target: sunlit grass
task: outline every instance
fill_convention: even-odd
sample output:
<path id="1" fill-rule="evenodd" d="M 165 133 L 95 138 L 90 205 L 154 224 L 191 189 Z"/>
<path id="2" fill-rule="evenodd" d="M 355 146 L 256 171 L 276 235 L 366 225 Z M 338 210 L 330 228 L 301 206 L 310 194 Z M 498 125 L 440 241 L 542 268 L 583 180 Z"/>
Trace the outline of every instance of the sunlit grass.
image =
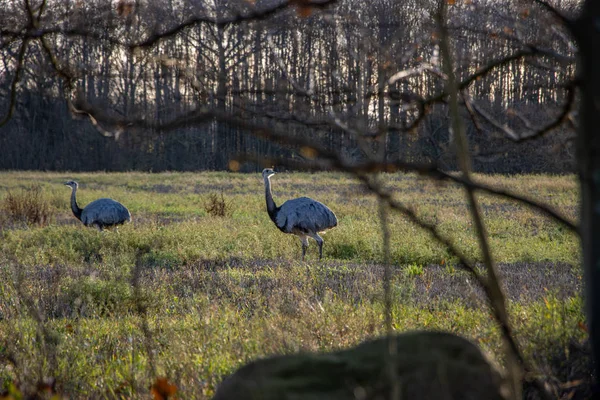
<path id="1" fill-rule="evenodd" d="M 338 349 L 383 333 L 382 242 L 376 199 L 348 175 L 336 174 L 278 173 L 272 180 L 276 203 L 306 195 L 327 204 L 338 216 L 339 226 L 325 234 L 324 262 L 318 262 L 317 246 L 311 242 L 306 263 L 300 263 L 300 241 L 294 236 L 281 234 L 266 214 L 263 183 L 259 174 L 205 173 L 78 173 L 6 172 L 0 174 L 0 202 L 13 189 L 41 184 L 52 215 L 51 224 L 41 227 L 0 226 L 0 357 L 15 357 L 16 365 L 0 362 L 0 385 L 18 381 L 33 388 L 40 376 L 55 376 L 61 391 L 75 398 L 128 396 L 147 397 L 151 379 L 148 351 L 152 354 L 157 374 L 169 377 L 184 398 L 209 398 L 222 376 L 247 361 L 267 354 Z M 502 362 L 500 336 L 483 300 L 474 293 L 450 293 L 456 282 L 470 280 L 446 249 L 400 215 L 392 214 L 390 223 L 394 328 L 399 332 L 414 329 L 442 329 L 468 336 Z M 563 268 L 579 280 L 579 245 L 576 235 L 519 203 L 479 195 L 494 257 L 499 262 L 527 266 L 512 285 L 525 291 L 538 266 L 554 263 L 570 264 Z M 427 181 L 414 175 L 386 175 L 387 184 L 394 189 L 396 199 L 411 207 L 477 262 L 482 260 L 461 187 Z M 529 301 L 510 300 L 509 306 L 518 338 L 528 356 L 555 344 L 583 338 L 581 300 L 575 293 L 564 296 L 551 289 Z M 477 176 L 484 182 L 539 198 L 575 221 L 578 195 L 574 176 Z M 72 215 L 69 208 L 70 189 L 62 184 L 71 178 L 80 182 L 80 207 L 99 197 L 112 197 L 129 207 L 134 222 L 107 233 L 84 227 Z M 224 217 L 208 216 L 204 206 L 211 193 L 222 193 L 231 206 L 231 214 Z M 146 311 L 151 338 L 150 345 L 143 333 L 140 303 Z M 137 292 L 131 285 L 136 264 L 142 272 Z M 444 265 L 442 273 L 432 273 L 431 267 Z M 42 324 L 34 322 L 33 315 L 41 316 Z"/>

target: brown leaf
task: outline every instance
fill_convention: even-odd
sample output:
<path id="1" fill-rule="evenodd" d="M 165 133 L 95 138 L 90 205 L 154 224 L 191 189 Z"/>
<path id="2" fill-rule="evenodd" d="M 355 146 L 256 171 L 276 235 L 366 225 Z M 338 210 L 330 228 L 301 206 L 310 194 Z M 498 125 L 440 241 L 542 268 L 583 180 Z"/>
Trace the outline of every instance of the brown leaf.
<path id="1" fill-rule="evenodd" d="M 584 322 L 580 321 L 578 323 L 578 328 L 582 331 L 588 333 L 589 333 L 588 327 L 587 326 Z"/>
<path id="2" fill-rule="evenodd" d="M 310 0 L 291 0 L 290 3 L 296 5 L 296 9 L 298 16 L 305 18 L 310 16 L 312 14 L 313 8 L 312 4 Z"/>
<path id="3" fill-rule="evenodd" d="M 240 167 L 240 163 L 236 160 L 230 160 L 228 166 L 231 171 L 235 172 L 239 171 Z"/>
<path id="4" fill-rule="evenodd" d="M 297 12 L 298 16 L 305 18 L 310 16 L 312 13 L 312 7 L 310 6 L 297 5 Z"/>
<path id="5" fill-rule="evenodd" d="M 307 146 L 303 146 L 300 150 L 301 155 L 309 159 L 313 159 L 317 156 L 317 152 L 314 148 Z"/>
<path id="6" fill-rule="evenodd" d="M 447 4 L 450 5 L 455 5 L 455 0 L 446 0 Z"/>
<path id="7" fill-rule="evenodd" d="M 151 392 L 154 400 L 165 400 L 169 398 L 169 397 L 173 397 L 177 393 L 177 389 L 176 385 L 170 383 L 166 378 L 162 377 L 157 377 L 155 382 L 151 388 Z"/>

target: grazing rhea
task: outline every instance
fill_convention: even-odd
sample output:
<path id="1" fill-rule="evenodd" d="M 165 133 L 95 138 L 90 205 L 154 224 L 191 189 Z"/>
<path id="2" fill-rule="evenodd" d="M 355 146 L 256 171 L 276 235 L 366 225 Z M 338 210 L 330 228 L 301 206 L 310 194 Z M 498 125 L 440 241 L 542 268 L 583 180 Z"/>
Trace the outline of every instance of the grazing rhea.
<path id="1" fill-rule="evenodd" d="M 275 174 L 273 169 L 267 168 L 262 171 L 262 175 L 264 180 L 267 209 L 269 215 L 271 219 L 280 230 L 285 233 L 294 234 L 300 237 L 302 244 L 302 260 L 304 260 L 305 255 L 308 244 L 308 237 L 315 239 L 319 247 L 319 259 L 323 258 L 322 257 L 323 240 L 318 233 L 337 226 L 337 219 L 335 215 L 328 207 L 321 203 L 307 197 L 303 197 L 286 201 L 279 207 L 276 206 L 272 196 L 271 189 L 270 177 Z"/>
<path id="2" fill-rule="evenodd" d="M 120 203 L 112 199 L 106 198 L 102 198 L 89 203 L 83 210 L 77 205 L 76 194 L 78 187 L 78 183 L 74 181 L 69 181 L 64 184 L 72 188 L 71 201 L 71 208 L 74 215 L 78 219 L 86 226 L 95 226 L 101 231 L 106 228 L 122 224 L 131 221 L 131 217 L 130 213 L 126 207 Z"/>

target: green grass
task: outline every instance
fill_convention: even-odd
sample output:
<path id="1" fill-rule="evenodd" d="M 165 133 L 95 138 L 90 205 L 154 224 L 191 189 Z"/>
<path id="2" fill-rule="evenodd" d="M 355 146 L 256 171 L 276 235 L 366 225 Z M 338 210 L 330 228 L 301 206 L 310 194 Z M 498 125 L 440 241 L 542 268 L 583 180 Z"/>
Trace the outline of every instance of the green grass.
<path id="1" fill-rule="evenodd" d="M 154 251 L 154 262 L 180 265 L 205 259 L 245 258 L 276 258 L 297 259 L 300 252 L 299 239 L 283 235 L 272 225 L 265 211 L 262 181 L 258 176 L 227 173 L 103 174 L 12 173 L 3 173 L 0 200 L 8 189 L 42 183 L 51 205 L 55 224 L 39 229 L 4 231 L 2 249 L 3 255 L 12 256 L 26 264 L 57 262 L 81 263 L 95 256 L 125 258 L 130 264 L 136 251 Z M 325 257 L 365 262 L 382 260 L 382 247 L 374 197 L 365 193 L 363 188 L 346 176 L 333 174 L 278 174 L 273 178 L 274 194 L 279 204 L 289 198 L 308 195 L 328 204 L 338 215 L 339 227 L 325 235 Z M 486 196 L 480 196 L 494 256 L 499 262 L 536 261 L 558 261 L 577 264 L 580 260 L 576 236 L 524 206 Z M 400 201 L 415 208 L 420 216 L 438 223 L 441 231 L 464 248 L 467 254 L 477 260 L 481 258 L 461 190 L 457 186 L 437 185 L 410 175 L 391 175 L 389 181 Z M 122 228 L 116 235 L 101 235 L 78 226 L 69 209 L 69 189 L 61 184 L 71 177 L 80 181 L 79 202 L 82 206 L 99 197 L 112 197 L 127 205 L 133 215 L 134 225 Z M 391 217 L 391 256 L 394 263 L 439 263 L 450 258 L 445 249 L 399 215 Z M 535 195 L 574 219 L 577 200 L 576 181 L 571 177 L 493 177 L 494 184 Z M 209 195 L 222 189 L 231 203 L 233 212 L 230 218 L 208 217 L 203 207 Z"/>
<path id="2" fill-rule="evenodd" d="M 0 236 L 0 386 L 16 381 L 27 392 L 44 376 L 55 376 L 59 391 L 75 398 L 129 396 L 145 397 L 155 376 L 168 376 L 184 398 L 209 398 L 222 376 L 247 361 L 268 354 L 343 348 L 383 333 L 382 261 L 383 253 L 376 199 L 350 177 L 339 174 L 278 174 L 272 178 L 275 202 L 306 195 L 326 203 L 338 216 L 339 226 L 325 234 L 324 262 L 317 262 L 317 246 L 312 241 L 305 264 L 300 262 L 300 242 L 296 237 L 282 234 L 269 219 L 265 207 L 263 182 L 258 174 L 206 173 L 104 173 L 76 174 L 29 172 L 0 172 L 0 203 L 9 190 L 41 184 L 52 214 L 51 225 L 23 227 L 2 221 Z M 396 330 L 442 329 L 468 336 L 502 362 L 499 333 L 480 297 L 473 303 L 469 293 L 450 293 L 454 283 L 468 279 L 445 249 L 399 215 L 391 215 L 391 259 L 394 267 L 393 296 L 393 323 Z M 565 270 L 579 280 L 579 244 L 576 235 L 524 206 L 485 195 L 479 195 L 494 256 L 499 263 L 523 266 L 523 292 L 532 276 L 541 274 L 541 266 L 569 264 Z M 529 357 L 543 349 L 583 338 L 581 301 L 579 295 L 563 295 L 555 287 L 526 301 L 510 300 L 509 305 L 517 337 Z M 394 174 L 385 177 L 400 201 L 412 207 L 475 260 L 482 261 L 461 188 L 427 181 L 414 175 Z M 478 176 L 482 181 L 540 198 L 575 221 L 578 192 L 574 176 Z M 129 207 L 134 222 L 115 231 L 103 232 L 83 227 L 69 212 L 70 189 L 61 184 L 70 178 L 80 182 L 79 206 L 101 197 L 112 197 Z M 204 206 L 211 194 L 222 192 L 233 209 L 230 217 L 207 216 Z M 140 272 L 137 289 L 132 286 L 136 264 Z M 445 265 L 442 271 L 433 275 L 431 267 Z M 149 328 L 144 335 L 144 314 Z"/>

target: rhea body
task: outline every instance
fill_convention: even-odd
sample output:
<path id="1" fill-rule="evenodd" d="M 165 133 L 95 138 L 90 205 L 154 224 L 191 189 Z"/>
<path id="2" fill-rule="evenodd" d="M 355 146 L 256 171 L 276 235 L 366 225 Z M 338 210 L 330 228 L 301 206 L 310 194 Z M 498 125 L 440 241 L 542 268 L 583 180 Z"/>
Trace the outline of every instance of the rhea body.
<path id="1" fill-rule="evenodd" d="M 105 228 L 107 228 L 123 224 L 131 221 L 131 215 L 128 209 L 122 204 L 110 198 L 104 198 L 98 199 L 90 203 L 82 209 L 77 205 L 76 194 L 78 187 L 78 183 L 74 181 L 69 181 L 64 184 L 72 188 L 71 198 L 71 208 L 74 216 L 82 222 L 86 226 L 95 226 L 101 231 Z"/>
<path id="2" fill-rule="evenodd" d="M 265 187 L 265 193 L 267 209 L 270 218 L 281 231 L 285 233 L 297 235 L 300 239 L 302 243 L 302 259 L 303 261 L 309 244 L 307 238 L 313 238 L 317 243 L 319 247 L 319 259 L 322 259 L 323 244 L 323 240 L 319 233 L 327 230 L 336 227 L 338 222 L 334 213 L 325 205 L 317 201 L 307 197 L 302 197 L 286 201 L 281 206 L 277 207 L 272 196 L 270 179 L 275 173 L 273 169 L 267 168 L 262 171 Z"/>

